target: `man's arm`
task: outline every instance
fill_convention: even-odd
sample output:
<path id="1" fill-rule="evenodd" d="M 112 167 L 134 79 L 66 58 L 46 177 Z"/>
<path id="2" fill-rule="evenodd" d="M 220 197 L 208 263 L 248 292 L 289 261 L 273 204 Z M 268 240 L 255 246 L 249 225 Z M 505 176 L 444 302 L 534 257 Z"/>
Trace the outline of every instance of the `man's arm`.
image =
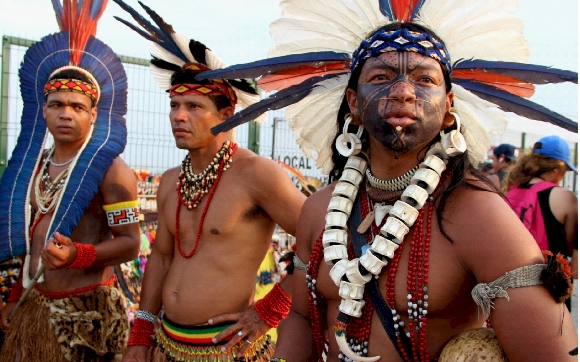
<path id="1" fill-rule="evenodd" d="M 465 268 L 472 273 L 477 283 L 490 283 L 506 273 L 523 266 L 543 263 L 542 255 L 535 241 L 508 205 L 497 195 L 487 192 L 462 189 L 456 194 L 444 215 L 444 220 L 453 220 L 443 223 L 453 240 L 454 249 Z M 490 319 L 499 341 L 511 362 L 526 361 L 564 361 L 573 360 L 567 353 L 577 346 L 577 338 L 571 318 L 563 303 L 557 303 L 550 293 L 543 285 L 507 289 L 510 298 L 496 298 L 492 300 L 494 307 L 491 311 Z"/>
<path id="2" fill-rule="evenodd" d="M 170 269 L 173 258 L 173 237 L 167 226 L 164 204 L 170 192 L 174 192 L 176 179 L 174 170 L 170 170 L 163 174 L 159 187 L 157 195 L 158 215 L 158 223 L 155 241 L 150 255 L 148 259 L 147 266 L 144 274 L 140 298 L 140 310 L 148 311 L 157 317 L 162 305 L 162 292 L 166 277 Z M 122 360 L 126 362 L 139 361 L 145 361 L 149 347 L 142 345 L 134 345 L 128 347 Z M 133 337 L 135 333 L 132 329 L 131 336 Z"/>
<path id="3" fill-rule="evenodd" d="M 90 247 L 95 254 L 90 257 L 95 259 L 88 266 L 95 266 L 99 267 L 117 265 L 134 259 L 138 254 L 140 241 L 138 222 L 127 224 L 122 224 L 110 227 L 113 238 L 101 242 Z M 116 204 L 124 202 L 137 201 L 137 186 L 133 172 L 121 158 L 117 157 L 107 171 L 100 186 L 104 205 Z M 56 232 L 51 238 L 41 253 L 42 260 L 48 269 L 57 269 L 74 265 L 75 260 L 86 256 L 86 251 L 80 250 L 84 243 L 80 240 L 73 240 Z M 82 245 L 74 246 L 72 242 L 78 242 Z"/>
<path id="4" fill-rule="evenodd" d="M 307 317 L 309 308 L 309 297 L 310 292 L 307 287 L 306 274 L 295 266 L 293 276 L 292 301 L 291 311 L 288 316 L 280 325 L 278 329 L 278 338 L 275 356 L 291 362 L 303 361 L 315 359 L 313 355 L 313 342 L 312 331 Z M 328 189 L 324 189 L 314 194 L 307 199 L 302 209 L 297 227 L 296 242 L 296 254 L 304 263 L 308 263 L 313 245 L 322 229 L 326 207 Z"/>
<path id="5" fill-rule="evenodd" d="M 567 247 L 566 245 L 567 256 L 573 256 L 573 252 L 576 244 L 577 244 L 578 222 L 578 201 L 574 193 L 567 189 L 562 187 L 555 187 L 550 194 L 549 202 L 550 208 L 556 219 L 564 224 Z M 577 273 L 573 277 L 578 278 Z"/>

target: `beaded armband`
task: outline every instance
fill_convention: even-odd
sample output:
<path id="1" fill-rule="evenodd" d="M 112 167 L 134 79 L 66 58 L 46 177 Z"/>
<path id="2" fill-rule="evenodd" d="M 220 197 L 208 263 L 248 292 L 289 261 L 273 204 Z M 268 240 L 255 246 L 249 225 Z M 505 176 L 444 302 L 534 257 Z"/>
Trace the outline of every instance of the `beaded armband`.
<path id="1" fill-rule="evenodd" d="M 286 318 L 290 310 L 291 300 L 282 289 L 279 283 L 276 283 L 273 289 L 262 299 L 257 301 L 254 306 L 255 309 L 260 318 L 269 326 L 273 328 L 277 327 L 280 321 Z"/>
<path id="2" fill-rule="evenodd" d="M 156 316 L 152 313 L 146 310 L 138 310 L 136 317 L 136 319 L 142 319 L 151 323 L 154 324 L 156 320 Z"/>
<path id="3" fill-rule="evenodd" d="M 139 222 L 138 200 L 134 200 L 132 201 L 120 202 L 115 204 L 103 205 L 103 209 L 106 213 L 109 227 Z"/>
<path id="4" fill-rule="evenodd" d="M 76 248 L 77 252 L 76 256 L 73 262 L 65 268 L 72 269 L 82 269 L 87 268 L 93 265 L 96 259 L 96 249 L 94 245 L 90 244 L 85 244 L 74 242 L 73 244 Z"/>

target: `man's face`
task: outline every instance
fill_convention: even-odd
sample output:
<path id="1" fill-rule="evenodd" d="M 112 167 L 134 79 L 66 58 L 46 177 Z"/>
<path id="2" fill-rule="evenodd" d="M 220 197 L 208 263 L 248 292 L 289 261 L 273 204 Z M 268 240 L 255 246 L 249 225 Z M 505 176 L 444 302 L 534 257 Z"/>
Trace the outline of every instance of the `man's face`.
<path id="1" fill-rule="evenodd" d="M 56 144 L 70 145 L 75 146 L 82 145 L 89 134 L 92 124 L 95 122 L 97 114 L 97 108 L 91 106 L 91 100 L 88 96 L 74 92 L 59 92 L 49 94 L 43 107 L 43 115 L 46 121 L 48 130 L 52 135 Z"/>
<path id="2" fill-rule="evenodd" d="M 412 52 L 386 52 L 377 57 L 369 58 L 363 66 L 356 91 L 347 90 L 349 105 L 354 116 L 359 118 L 371 136 L 371 144 L 377 142 L 389 150 L 399 153 L 404 153 L 429 143 L 435 138 L 439 131 L 451 125 L 454 120 L 444 121 L 445 114 L 450 109 L 453 93 L 446 94 L 444 76 L 440 65 L 435 59 Z"/>
<path id="3" fill-rule="evenodd" d="M 211 128 L 219 124 L 229 117 L 233 114 L 233 107 L 227 107 L 218 111 L 214 102 L 206 96 L 198 95 L 176 95 L 171 98 L 170 105 L 171 109 L 170 114 L 170 118 L 173 134 L 176 141 L 176 146 L 181 149 L 189 149 L 187 150 L 206 148 L 217 139 L 211 132 Z"/>

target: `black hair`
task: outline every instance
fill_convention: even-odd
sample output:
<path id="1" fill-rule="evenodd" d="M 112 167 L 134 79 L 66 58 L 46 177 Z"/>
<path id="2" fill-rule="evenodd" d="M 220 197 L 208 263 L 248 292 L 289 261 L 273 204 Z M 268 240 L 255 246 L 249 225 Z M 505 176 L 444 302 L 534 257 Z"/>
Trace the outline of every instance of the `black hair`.
<path id="1" fill-rule="evenodd" d="M 49 79 L 49 81 L 56 79 L 73 79 L 81 81 L 95 86 L 94 82 L 84 73 L 78 70 L 72 69 L 65 69 L 52 75 Z M 91 107 L 95 107 L 96 101 L 89 97 L 91 100 Z"/>
<path id="2" fill-rule="evenodd" d="M 446 168 L 446 172 L 450 173 L 449 177 L 436 201 L 436 213 L 440 231 L 446 238 L 452 242 L 451 238 L 444 230 L 442 226 L 443 216 L 443 211 L 452 193 L 463 185 L 478 190 L 485 191 L 489 191 L 501 194 L 499 190 L 494 186 L 486 175 L 480 171 L 469 162 L 467 151 L 461 155 L 450 158 Z M 332 156 L 333 168 L 329 175 L 329 183 L 336 181 L 341 177 L 347 158 L 339 154 L 336 148 L 336 139 L 342 132 L 345 120 L 345 115 L 350 112 L 345 93 L 340 106 L 337 118 L 337 133 L 332 143 Z M 401 29 L 407 29 L 411 31 L 427 33 L 443 42 L 440 37 L 427 27 L 414 23 L 394 22 L 376 29 L 367 36 L 368 37 L 379 31 L 395 31 Z M 352 72 L 347 87 L 356 91 L 362 68 L 366 60 L 362 60 Z M 446 68 L 441 67 L 443 74 L 447 93 L 451 92 L 451 80 L 450 75 Z M 369 137 L 368 133 L 365 129 L 361 138 L 363 150 L 368 150 L 369 146 Z M 471 174 L 484 185 L 479 185 L 469 181 L 465 178 L 467 174 Z M 440 136 L 438 134 L 427 147 L 423 150 L 427 150 L 430 146 L 440 140 Z M 418 155 L 424 153 L 419 151 Z"/>

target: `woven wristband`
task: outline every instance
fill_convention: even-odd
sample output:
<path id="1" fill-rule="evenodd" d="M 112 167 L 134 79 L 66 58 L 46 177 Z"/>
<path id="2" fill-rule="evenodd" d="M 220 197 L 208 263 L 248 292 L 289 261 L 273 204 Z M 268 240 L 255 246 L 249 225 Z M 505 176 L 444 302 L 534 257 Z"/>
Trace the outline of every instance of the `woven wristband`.
<path id="1" fill-rule="evenodd" d="M 265 297 L 254 304 L 254 307 L 257 313 L 264 322 L 269 326 L 273 328 L 277 327 L 280 321 L 286 318 L 290 310 L 291 302 L 290 298 L 286 294 L 277 282 L 274 287 Z"/>
<path id="2" fill-rule="evenodd" d="M 13 282 L 11 291 L 8 298 L 6 302 L 8 303 L 12 303 L 17 302 L 19 301 L 22 295 L 23 291 L 23 285 L 19 283 L 14 283 Z"/>
<path id="3" fill-rule="evenodd" d="M 154 339 L 154 324 L 144 319 L 139 318 L 135 318 L 131 330 L 128 343 L 127 344 L 128 347 L 133 346 L 141 346 L 152 347 Z"/>
<path id="4" fill-rule="evenodd" d="M 83 269 L 92 266 L 96 259 L 96 249 L 94 245 L 90 244 L 85 244 L 74 242 L 73 244 L 76 248 L 77 252 L 76 256 L 73 262 L 65 268 L 72 269 Z"/>

